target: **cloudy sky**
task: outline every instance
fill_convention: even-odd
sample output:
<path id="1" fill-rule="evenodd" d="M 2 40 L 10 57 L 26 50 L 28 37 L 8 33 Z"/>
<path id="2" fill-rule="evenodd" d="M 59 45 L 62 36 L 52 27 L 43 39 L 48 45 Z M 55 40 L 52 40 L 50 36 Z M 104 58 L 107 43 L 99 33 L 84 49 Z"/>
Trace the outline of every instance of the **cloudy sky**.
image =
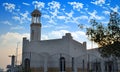
<path id="1" fill-rule="evenodd" d="M 88 44 L 87 48 L 92 48 L 91 46 L 91 42 L 89 41 L 88 40 L 85 34 L 85 29 L 82 29 L 82 30 L 77 26 L 80 24 L 82 24 L 84 28 L 89 27 L 90 27 L 89 20 L 91 19 L 95 19 L 98 21 L 104 23 L 102 24 L 107 24 L 107 23 L 109 19 L 109 14 L 111 11 L 120 12 L 120 1 L 118 0 L 35 0 L 37 1 L 31 0 L 0 0 L 0 68 L 5 68 L 7 64 L 10 64 L 10 58 L 7 56 L 14 54 L 18 43 L 19 52 L 18 57 L 22 56 L 21 55 L 22 41 L 22 37 L 27 37 L 29 40 L 30 27 L 31 21 L 31 17 L 30 13 L 36 8 L 40 10 L 42 14 L 41 20 L 42 26 L 42 40 L 51 39 L 60 38 L 67 33 L 71 33 L 74 39 L 81 42 L 81 43 L 87 40 Z M 22 61 L 18 60 L 18 64 L 19 63 Z M 95 47 L 94 45 L 93 47 Z"/>

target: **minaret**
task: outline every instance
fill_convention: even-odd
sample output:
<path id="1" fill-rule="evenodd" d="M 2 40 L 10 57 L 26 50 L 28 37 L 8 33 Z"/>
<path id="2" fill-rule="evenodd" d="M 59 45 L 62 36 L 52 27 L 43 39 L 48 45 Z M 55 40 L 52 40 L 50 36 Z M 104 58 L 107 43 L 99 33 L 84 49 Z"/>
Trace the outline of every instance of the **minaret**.
<path id="1" fill-rule="evenodd" d="M 31 14 L 32 17 L 31 30 L 30 40 L 33 41 L 40 41 L 41 39 L 41 25 L 40 21 L 41 13 L 39 10 L 35 9 Z"/>

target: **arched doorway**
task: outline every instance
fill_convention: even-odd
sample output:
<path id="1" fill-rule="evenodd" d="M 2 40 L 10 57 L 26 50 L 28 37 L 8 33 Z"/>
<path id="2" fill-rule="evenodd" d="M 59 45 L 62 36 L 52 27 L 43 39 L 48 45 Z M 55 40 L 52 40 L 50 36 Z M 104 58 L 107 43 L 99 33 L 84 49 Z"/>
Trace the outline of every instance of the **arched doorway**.
<path id="1" fill-rule="evenodd" d="M 66 67 L 65 64 L 65 58 L 64 57 L 60 57 L 60 71 L 63 72 L 64 72 Z"/>
<path id="2" fill-rule="evenodd" d="M 24 68 L 25 72 L 30 72 L 30 59 L 26 58 L 24 62 L 25 62 L 24 65 L 25 63 L 24 67 L 25 66 Z"/>

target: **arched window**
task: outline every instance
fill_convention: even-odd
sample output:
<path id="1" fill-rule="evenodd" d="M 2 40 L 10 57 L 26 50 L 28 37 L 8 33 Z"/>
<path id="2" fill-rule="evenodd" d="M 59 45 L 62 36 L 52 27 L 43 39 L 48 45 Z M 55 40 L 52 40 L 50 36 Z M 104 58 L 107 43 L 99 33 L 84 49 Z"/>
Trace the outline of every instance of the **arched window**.
<path id="1" fill-rule="evenodd" d="M 25 68 L 25 72 L 30 72 L 30 61 L 27 57 L 25 60 L 25 64 L 24 62 L 25 66 L 24 70 Z"/>
<path id="2" fill-rule="evenodd" d="M 60 57 L 60 71 L 65 71 L 65 58 L 64 57 Z"/>

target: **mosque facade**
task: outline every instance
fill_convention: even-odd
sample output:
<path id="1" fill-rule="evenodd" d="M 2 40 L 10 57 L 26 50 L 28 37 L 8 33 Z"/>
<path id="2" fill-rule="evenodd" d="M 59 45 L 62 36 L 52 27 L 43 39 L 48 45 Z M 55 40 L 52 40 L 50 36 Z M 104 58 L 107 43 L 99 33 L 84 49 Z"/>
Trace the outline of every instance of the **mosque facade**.
<path id="1" fill-rule="evenodd" d="M 120 67 L 116 60 L 113 61 L 113 59 L 105 59 L 100 56 L 99 50 L 98 48 L 89 50 L 87 50 L 86 42 L 81 43 L 73 39 L 72 35 L 69 33 L 67 33 L 59 39 L 41 40 L 41 29 L 42 25 L 40 20 L 41 16 L 41 12 L 38 10 L 36 9 L 31 13 L 32 19 L 30 26 L 30 40 L 28 40 L 25 36 L 23 39 L 22 56 L 22 67 L 23 67 L 25 72 L 114 72 L 118 71 L 119 67 Z"/>

